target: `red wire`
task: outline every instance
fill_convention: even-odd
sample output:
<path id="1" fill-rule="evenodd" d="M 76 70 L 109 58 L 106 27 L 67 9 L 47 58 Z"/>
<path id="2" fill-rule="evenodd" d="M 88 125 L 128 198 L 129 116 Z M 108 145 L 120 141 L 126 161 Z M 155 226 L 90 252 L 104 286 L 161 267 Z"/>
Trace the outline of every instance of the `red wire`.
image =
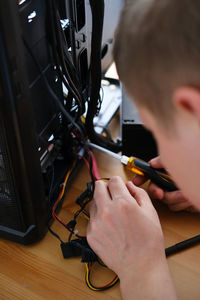
<path id="1" fill-rule="evenodd" d="M 89 150 L 88 153 L 90 156 L 92 160 L 92 166 L 93 164 L 92 172 L 95 179 L 96 180 L 100 180 L 101 178 L 99 174 L 97 163 L 96 159 L 92 151 Z M 84 156 L 78 155 L 81 159 L 83 159 L 88 169 L 90 170 L 90 168 L 89 164 L 87 160 Z"/>
<path id="2" fill-rule="evenodd" d="M 92 151 L 89 150 L 88 153 L 92 159 L 93 170 L 92 171 L 94 176 L 96 180 L 100 180 L 101 178 L 99 173 L 96 159 Z"/>
<path id="3" fill-rule="evenodd" d="M 103 286 L 103 288 L 108 286 L 112 284 L 118 277 L 117 275 L 116 275 L 113 280 L 109 283 L 107 285 Z"/>
<path id="4" fill-rule="evenodd" d="M 60 221 L 64 226 L 66 226 L 66 222 L 65 224 L 64 221 L 58 217 L 56 213 L 55 214 L 55 209 L 57 205 L 60 200 L 60 199 L 63 189 L 62 190 L 59 195 L 56 201 L 53 206 L 52 211 L 52 216 L 56 219 Z"/>
<path id="5" fill-rule="evenodd" d="M 94 288 L 98 289 L 102 289 L 111 285 L 118 277 L 117 274 L 113 279 L 112 281 L 107 284 L 103 286 L 97 287 Z M 89 268 L 89 271 L 91 271 L 93 264 L 91 264 Z"/>
<path id="6" fill-rule="evenodd" d="M 66 223 L 59 217 L 58 216 L 55 212 L 56 207 L 61 199 L 61 197 L 63 194 L 63 189 L 65 189 L 65 188 L 64 184 L 63 187 L 56 201 L 53 206 L 52 211 L 52 216 L 63 225 L 71 232 L 73 231 L 69 228 L 67 228 L 67 223 Z M 92 159 L 92 163 L 93 167 L 92 171 L 93 175 L 95 178 L 95 180 L 100 180 L 101 178 L 99 174 L 96 160 L 94 154 L 89 149 L 88 153 Z M 90 166 L 87 160 L 84 156 L 79 155 L 77 155 L 83 159 L 88 169 L 90 170 Z"/>
<path id="7" fill-rule="evenodd" d="M 90 167 L 88 162 L 84 156 L 78 155 L 81 159 L 83 159 L 88 169 L 89 171 L 90 169 Z"/>
<path id="8" fill-rule="evenodd" d="M 55 209 L 61 199 L 61 195 L 63 194 L 63 189 L 65 189 L 65 188 L 64 184 L 63 187 L 56 201 L 53 206 L 52 211 L 52 215 L 54 218 L 56 220 L 62 224 L 63 225 L 64 225 L 67 230 L 73 233 L 74 233 L 72 229 L 67 227 L 67 223 L 66 223 L 59 217 L 58 216 L 55 212 Z M 84 237 L 86 236 L 84 236 L 76 235 L 76 236 L 81 238 Z"/>

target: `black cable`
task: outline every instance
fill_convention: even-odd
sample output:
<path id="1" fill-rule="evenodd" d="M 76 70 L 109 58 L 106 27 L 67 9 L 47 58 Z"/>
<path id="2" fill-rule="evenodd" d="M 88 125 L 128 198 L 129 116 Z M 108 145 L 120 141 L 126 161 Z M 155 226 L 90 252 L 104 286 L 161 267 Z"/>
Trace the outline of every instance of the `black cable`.
<path id="1" fill-rule="evenodd" d="M 107 81 L 111 84 L 115 85 L 120 86 L 120 81 L 118 79 L 109 77 L 104 77 L 103 79 Z"/>
<path id="2" fill-rule="evenodd" d="M 40 73 L 43 78 L 47 89 L 55 101 L 57 105 L 60 109 L 63 114 L 69 123 L 72 123 L 74 126 L 78 131 L 83 141 L 85 140 L 85 136 L 82 129 L 81 128 L 75 121 L 71 116 L 66 110 L 64 106 L 49 84 L 49 83 L 44 72 L 42 70 L 35 56 L 29 46 L 26 42 L 24 38 L 23 40 L 24 44 L 30 54 L 36 65 Z"/>
<path id="3" fill-rule="evenodd" d="M 96 0 L 90 0 L 90 4 L 92 13 L 92 31 L 91 52 L 91 60 L 90 64 L 91 80 L 91 87 L 90 100 L 88 112 L 93 114 L 93 117 L 96 113 L 96 110 L 97 104 L 99 97 L 99 93 L 101 86 L 101 78 L 102 74 L 101 67 L 101 58 L 102 36 L 103 31 L 104 13 L 104 0 L 94 1 Z"/>
<path id="4" fill-rule="evenodd" d="M 64 51 L 64 56 L 67 66 L 69 70 L 69 73 L 71 73 L 71 77 L 73 77 L 74 82 L 75 80 L 75 85 L 77 86 L 80 93 L 82 88 L 80 82 L 81 84 L 81 80 L 79 72 L 77 72 L 77 70 L 73 64 L 70 59 L 70 56 L 68 51 Z M 64 36 L 63 30 L 62 33 Z M 63 47 L 65 46 L 66 47 L 64 44 Z"/>
<path id="5" fill-rule="evenodd" d="M 93 196 L 94 189 L 95 185 L 95 179 L 92 173 L 93 166 L 92 163 L 92 158 L 89 162 L 90 168 L 90 173 L 92 180 L 92 189 L 87 201 L 86 201 L 82 204 L 80 209 L 75 213 L 73 219 L 69 222 L 66 224 L 62 223 L 56 215 L 54 216 L 58 222 L 68 230 L 70 231 L 69 238 L 68 236 L 68 240 L 70 243 L 73 234 L 80 239 L 84 237 L 74 233 L 75 228 L 77 223 L 76 220 L 80 214 L 84 211 L 87 204 L 92 200 Z M 75 170 L 77 165 L 78 165 L 78 160 L 77 163 L 70 174 L 67 182 L 65 188 L 63 196 L 57 204 L 55 208 L 55 212 L 57 209 L 59 207 L 57 206 L 62 204 L 66 191 L 71 179 L 71 177 Z M 59 238 L 56 234 L 55 232 L 51 232 L 55 237 Z M 51 219 L 50 218 L 49 222 L 50 224 Z M 49 224 L 49 228 L 51 229 L 50 226 Z"/>
<path id="6" fill-rule="evenodd" d="M 52 209 L 51 200 L 51 195 L 52 197 L 51 193 L 52 194 L 54 179 L 54 174 L 55 176 L 54 168 L 54 164 L 51 165 L 52 169 L 52 174 L 51 181 L 50 185 L 48 198 L 49 208 Z"/>
<path id="7" fill-rule="evenodd" d="M 112 142 L 114 142 L 111 135 L 109 127 L 109 125 L 108 125 L 104 127 L 103 128 L 104 133 L 105 132 L 108 139 Z"/>
<path id="8" fill-rule="evenodd" d="M 69 73 L 65 63 L 65 57 L 63 47 L 63 31 L 61 26 L 57 8 L 56 8 L 54 0 L 50 0 L 49 2 L 50 6 L 50 17 L 51 31 L 52 43 L 53 51 L 56 62 L 57 69 L 60 77 L 67 89 L 72 93 L 75 100 L 79 108 L 79 116 L 82 114 L 83 108 L 82 104 L 83 100 L 81 95 L 80 93 L 74 84 Z M 62 70 L 61 72 L 60 68 L 61 66 Z M 65 78 L 66 75 L 67 81 Z M 66 53 L 67 49 L 65 49 Z"/>
<path id="9" fill-rule="evenodd" d="M 50 226 L 51 225 L 48 225 L 48 229 L 51 234 L 55 237 L 62 243 L 65 243 L 63 241 L 57 233 L 54 233 L 56 232 L 52 230 Z"/>
<path id="10" fill-rule="evenodd" d="M 69 87 L 67 82 L 60 68 L 60 63 L 58 54 L 57 49 L 57 43 L 55 27 L 54 20 L 54 11 L 53 4 L 52 0 L 50 0 L 49 3 L 49 7 L 50 14 L 49 12 L 50 19 L 50 23 L 51 41 L 53 52 L 54 58 L 56 63 L 57 71 L 63 83 L 70 92 L 71 92 L 70 87 Z"/>
<path id="11" fill-rule="evenodd" d="M 53 8 L 53 4 L 52 0 L 49 1 L 50 9 L 50 14 L 49 12 L 51 29 L 50 31 L 51 33 L 51 41 L 53 52 L 54 57 L 57 69 L 58 74 L 63 83 L 67 89 L 72 95 L 73 93 L 73 97 L 76 99 L 75 97 L 77 97 L 76 95 L 68 83 L 62 71 L 61 70 L 62 64 L 60 60 L 60 56 L 57 54 L 59 53 L 57 50 L 57 38 L 55 22 L 55 18 L 54 13 L 55 15 L 55 9 Z M 77 118 L 81 116 L 80 110 L 78 115 Z M 80 102 L 78 98 L 78 103 L 80 108 Z M 81 109 L 82 111 L 82 108 Z"/>
<path id="12" fill-rule="evenodd" d="M 93 198 L 94 191 L 95 187 L 95 179 L 93 173 L 93 165 L 91 156 L 89 154 L 89 162 L 88 160 L 89 166 L 89 170 L 91 178 L 91 190 L 89 195 L 88 196 L 88 200 L 81 204 L 81 208 L 74 214 L 74 217 L 72 221 L 74 225 L 70 234 L 68 238 L 68 242 L 70 242 L 76 225 L 76 220 L 81 213 L 85 210 L 85 208 Z"/>
<path id="13" fill-rule="evenodd" d="M 54 179 L 54 166 L 52 163 L 52 176 L 50 186 L 48 198 L 48 201 L 50 210 L 52 209 L 51 200 L 51 196 L 53 187 Z M 51 229 L 50 220 L 48 220 L 48 225 L 47 223 L 48 231 L 62 243 L 63 242 L 59 235 L 54 231 Z"/>
<path id="14" fill-rule="evenodd" d="M 71 60 L 70 61 L 70 56 L 68 50 L 67 44 L 62 27 L 60 21 L 60 16 L 58 10 L 57 10 L 55 15 L 58 32 L 58 40 L 61 46 L 61 54 L 62 54 L 61 58 L 63 63 L 63 67 L 68 80 L 69 80 L 69 82 L 73 88 L 80 100 L 80 101 L 84 100 L 82 98 L 81 92 L 82 88 L 81 87 L 81 83 L 80 79 L 78 75 L 79 74 L 76 69 Z M 66 67 L 65 62 L 67 62 L 68 66 L 68 68 Z M 76 82 L 76 84 L 75 85 L 73 81 L 74 79 Z M 70 76 L 70 72 L 68 71 L 71 71 L 71 75 Z M 73 77 L 73 79 L 72 81 L 71 77 Z M 82 102 L 81 105 L 82 107 Z"/>
<path id="15" fill-rule="evenodd" d="M 193 237 L 176 244 L 165 249 L 166 257 L 170 256 L 171 255 L 175 254 L 179 252 L 187 249 L 198 244 L 200 244 L 200 235 L 196 235 L 198 236 Z"/>
<path id="16" fill-rule="evenodd" d="M 95 178 L 93 174 L 93 163 L 91 155 L 88 153 L 89 155 L 89 161 L 88 161 L 90 168 L 89 170 L 91 179 L 92 181 L 91 180 L 92 184 L 92 190 L 91 193 L 92 191 L 91 198 L 93 198 L 93 197 L 95 186 Z"/>
<path id="17" fill-rule="evenodd" d="M 75 33 L 76 27 L 75 22 L 73 18 L 74 12 L 74 0 L 67 0 L 66 2 L 65 0 L 66 10 L 68 12 L 67 17 L 69 21 L 69 35 L 71 46 L 71 52 L 73 61 L 75 66 L 77 67 L 76 53 L 75 36 L 74 31 Z"/>
<path id="18" fill-rule="evenodd" d="M 102 74 L 101 69 L 101 58 L 102 36 L 103 31 L 104 11 L 104 0 L 90 0 L 90 4 L 92 12 L 92 32 L 91 55 L 91 62 L 90 66 L 91 78 L 91 83 L 90 98 L 88 106 L 88 110 L 86 118 L 86 127 L 88 134 L 90 140 L 98 144 L 103 147 L 107 148 L 114 152 L 119 152 L 122 148 L 120 144 L 108 141 L 103 137 L 95 132 L 93 123 L 93 119 L 97 111 L 99 97 L 99 93 L 101 85 L 101 78 Z"/>
<path id="19" fill-rule="evenodd" d="M 74 234 L 74 232 L 76 224 L 76 220 L 78 217 L 84 210 L 87 205 L 92 199 L 90 197 L 89 200 L 88 200 L 80 207 L 82 208 L 78 210 L 74 215 L 74 217 L 72 221 L 70 222 L 74 222 L 74 224 L 73 228 L 72 228 L 68 238 L 68 242 L 70 242 L 73 234 Z M 80 236 L 76 234 L 77 238 L 78 237 Z"/>
<path id="20" fill-rule="evenodd" d="M 108 268 L 100 259 L 98 256 L 97 262 L 99 265 L 105 268 Z"/>
<path id="21" fill-rule="evenodd" d="M 60 25 L 60 30 L 62 37 L 63 46 L 64 52 L 64 56 L 69 70 L 71 74 L 71 77 L 76 81 L 75 84 L 78 88 L 78 89 L 81 93 L 82 88 L 81 85 L 81 78 L 79 72 L 77 72 L 77 70 L 74 64 L 71 53 L 69 55 L 69 50 L 68 52 L 69 47 L 68 43 L 66 39 L 66 37 L 63 30 L 62 29 Z M 75 31 L 75 27 L 73 27 L 71 23 L 70 24 L 70 28 L 73 28 L 73 31 Z M 60 19 L 60 15 L 58 10 L 57 9 L 58 15 L 58 19 Z M 70 22 L 70 20 L 68 21 Z"/>
<path id="22" fill-rule="evenodd" d="M 103 291 L 107 290 L 111 288 L 117 284 L 118 284 L 119 280 L 119 278 L 113 283 L 110 285 L 102 287 L 96 287 L 91 283 L 90 274 L 91 276 L 91 272 L 89 269 L 88 276 L 88 283 L 86 278 L 87 274 L 86 273 L 85 280 L 86 284 L 89 289 L 91 289 L 91 287 L 95 290 L 99 291 Z M 89 281 L 89 286 L 88 284 Z M 90 265 L 89 266 L 90 268 Z"/>
<path id="23" fill-rule="evenodd" d="M 55 5 L 54 3 L 55 17 L 55 22 L 57 37 L 57 44 L 60 55 L 62 70 L 64 73 L 69 83 L 69 86 L 74 95 L 75 98 L 80 108 L 80 112 L 82 115 L 82 97 L 79 90 L 77 89 L 72 80 L 65 63 L 65 57 L 63 47 L 63 32 L 60 21 L 59 14 Z M 67 50 L 68 49 L 65 49 L 65 53 Z M 76 72 L 75 69 L 74 72 Z"/>

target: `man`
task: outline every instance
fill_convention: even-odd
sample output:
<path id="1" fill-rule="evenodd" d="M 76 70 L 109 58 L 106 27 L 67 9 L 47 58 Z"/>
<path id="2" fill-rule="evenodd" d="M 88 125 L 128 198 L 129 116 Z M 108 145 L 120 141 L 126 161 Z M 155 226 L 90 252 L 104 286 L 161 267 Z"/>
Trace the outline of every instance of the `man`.
<path id="1" fill-rule="evenodd" d="M 157 141 L 160 156 L 160 160 L 154 160 L 151 164 L 155 167 L 160 167 L 161 162 L 172 176 L 177 185 L 183 193 L 167 194 L 155 186 L 151 186 L 157 197 L 164 200 L 174 210 L 185 209 L 200 210 L 199 182 L 200 178 L 200 56 L 200 0 L 133 0 L 128 3 L 122 13 L 116 36 L 114 51 L 114 57 L 120 78 L 130 96 L 134 97 L 141 118 L 146 127 L 151 130 Z M 91 219 L 88 227 L 87 238 L 89 243 L 94 250 L 102 259 L 120 278 L 120 286 L 123 299 L 177 299 L 166 261 L 161 226 L 156 212 L 147 193 L 131 182 L 125 183 L 118 177 L 114 177 L 107 183 L 101 181 L 96 183 L 95 195 L 90 211 Z M 138 186 L 141 182 L 141 178 L 137 177 L 133 180 Z"/>

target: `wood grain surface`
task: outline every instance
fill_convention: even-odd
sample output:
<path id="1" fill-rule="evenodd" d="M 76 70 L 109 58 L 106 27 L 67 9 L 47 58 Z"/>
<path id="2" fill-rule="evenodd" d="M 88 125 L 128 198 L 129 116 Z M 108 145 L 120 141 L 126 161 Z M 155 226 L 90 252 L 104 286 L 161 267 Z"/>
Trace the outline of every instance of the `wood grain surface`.
<path id="1" fill-rule="evenodd" d="M 7 241 L 0 239 L 0 300 L 9 300 L 18 299 L 26 300 L 57 299 L 80 300 L 85 299 L 89 300 L 102 299 L 108 300 L 121 299 L 119 285 L 115 286 L 110 290 L 102 292 L 94 292 L 89 290 L 84 282 L 85 270 L 85 266 L 81 263 L 79 258 L 76 258 L 67 260 L 63 259 L 58 240 L 48 232 L 45 237 L 37 244 L 29 246 L 23 246 Z M 169 265 L 176 288 L 178 296 L 180 300 L 200 300 L 200 245 L 193 248 L 168 258 Z M 200 233 L 200 220 L 199 215 L 187 213 L 171 213 L 166 206 L 160 203 L 154 202 L 159 215 L 164 233 L 165 239 L 166 247 L 196 235 Z M 65 221 L 70 220 L 73 214 L 78 208 L 75 204 L 75 199 L 83 190 L 90 179 L 87 168 L 83 165 L 80 169 L 69 190 L 66 195 L 63 208 L 60 214 Z M 120 175 L 124 181 L 130 180 L 134 175 L 124 169 L 121 163 L 97 151 L 94 151 L 102 177 L 110 177 L 114 175 Z M 93 282 L 97 284 L 103 284 L 113 278 L 112 272 L 101 267 L 97 267 L 94 271 L 92 277 Z M 54 222 L 52 228 L 61 235 L 62 239 L 67 241 L 68 233 L 60 224 Z M 80 217 L 78 227 L 81 233 L 85 232 L 87 222 L 84 217 Z M 117 118 L 114 122 L 118 122 Z"/>

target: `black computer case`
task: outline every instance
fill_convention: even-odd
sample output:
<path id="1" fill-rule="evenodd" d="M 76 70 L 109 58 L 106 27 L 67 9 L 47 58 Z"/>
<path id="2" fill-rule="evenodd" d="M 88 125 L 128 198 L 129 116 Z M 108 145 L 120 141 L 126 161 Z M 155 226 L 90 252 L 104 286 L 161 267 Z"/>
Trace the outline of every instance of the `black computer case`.
<path id="1" fill-rule="evenodd" d="M 136 107 L 134 103 L 134 99 L 131 99 L 127 94 L 123 87 L 122 92 L 122 100 L 121 109 L 120 124 L 121 130 L 122 146 L 122 150 L 123 154 L 128 156 L 132 156 L 148 161 L 154 157 L 158 155 L 157 147 L 156 142 L 151 132 L 146 129 L 143 125 L 141 121 Z"/>
<path id="2" fill-rule="evenodd" d="M 7 0 L 0 2 L 0 237 L 24 244 L 32 243 L 40 239 L 47 231 L 48 208 L 44 176 L 47 170 L 42 170 L 41 162 L 48 150 L 50 137 L 61 127 L 61 115 L 55 103 L 43 82 L 43 75 L 48 79 L 49 83 L 57 96 L 62 95 L 62 87 L 55 70 L 51 54 L 47 33 L 48 29 L 46 0 L 23 1 Z M 41 66 L 42 75 L 30 55 L 31 50 Z M 65 168 L 66 161 L 60 164 Z"/>

